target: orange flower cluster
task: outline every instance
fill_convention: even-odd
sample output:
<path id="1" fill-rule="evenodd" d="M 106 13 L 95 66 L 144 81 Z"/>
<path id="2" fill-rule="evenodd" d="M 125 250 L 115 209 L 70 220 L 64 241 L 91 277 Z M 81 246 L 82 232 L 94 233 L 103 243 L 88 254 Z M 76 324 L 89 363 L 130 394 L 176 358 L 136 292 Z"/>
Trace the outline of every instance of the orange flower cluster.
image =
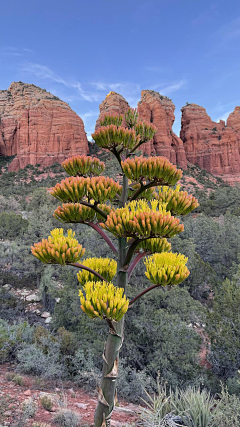
<path id="1" fill-rule="evenodd" d="M 104 119 L 100 121 L 101 126 L 105 126 L 113 124 L 113 125 L 117 126 L 121 126 L 123 118 L 123 116 L 122 115 L 114 114 L 108 114 L 110 115 L 105 115 Z"/>
<path id="2" fill-rule="evenodd" d="M 162 203 L 166 203 L 166 209 L 174 215 L 185 215 L 187 214 L 199 206 L 198 200 L 194 196 L 190 195 L 185 191 L 179 191 L 181 186 L 176 186 L 178 187 L 174 190 L 167 187 L 163 187 L 159 189 L 159 194 L 155 197 Z"/>
<path id="3" fill-rule="evenodd" d="M 184 224 L 179 224 L 180 220 L 171 216 L 169 212 L 165 214 L 158 211 L 153 212 L 131 212 L 126 208 L 122 208 L 110 212 L 104 225 L 103 223 L 99 224 L 116 236 L 121 237 L 126 237 L 130 236 L 136 238 L 146 238 L 163 237 L 170 238 L 184 230 Z"/>
<path id="4" fill-rule="evenodd" d="M 61 222 L 66 223 L 72 223 L 89 222 L 94 220 L 95 216 L 95 212 L 92 208 L 82 205 L 79 203 L 68 203 L 61 206 L 59 206 L 54 212 L 54 217 Z"/>
<path id="5" fill-rule="evenodd" d="M 98 221 L 103 221 L 103 216 L 95 212 L 92 208 L 83 205 L 79 203 L 67 203 L 60 206 L 56 209 L 53 216 L 61 222 L 66 223 L 76 223 L 93 222 L 96 217 Z M 106 213 L 109 214 L 112 208 L 108 205 L 103 204 L 103 205 L 99 204 L 98 207 Z"/>
<path id="6" fill-rule="evenodd" d="M 142 143 L 146 142 L 152 139 L 157 130 L 156 126 L 150 123 L 146 123 L 142 121 L 139 121 L 134 127 L 136 134 L 139 135 Z"/>
<path id="7" fill-rule="evenodd" d="M 32 254 L 44 263 L 53 264 L 58 264 L 65 265 L 71 263 L 75 263 L 84 255 L 85 251 L 75 238 L 74 239 L 75 233 L 71 229 L 67 231 L 68 235 L 66 238 L 63 234 L 63 229 L 55 229 L 51 231 L 51 236 L 48 237 L 48 239 L 42 239 L 42 241 L 34 244 L 31 248 L 32 250 Z"/>
<path id="8" fill-rule="evenodd" d="M 105 164 L 98 159 L 99 158 L 94 158 L 90 156 L 81 155 L 78 156 L 74 156 L 65 160 L 62 164 L 62 166 L 65 170 L 70 176 L 98 176 L 103 172 L 105 168 Z"/>
<path id="9" fill-rule="evenodd" d="M 100 127 L 92 136 L 95 142 L 99 147 L 104 148 L 111 150 L 115 148 L 122 148 L 132 150 L 136 144 L 140 141 L 140 136 L 137 136 L 133 129 L 127 129 L 121 126 L 119 127 L 112 125 L 104 126 Z"/>
<path id="10" fill-rule="evenodd" d="M 141 157 L 129 158 L 121 162 L 122 167 L 123 171 L 127 177 L 133 181 L 145 179 L 152 181 L 166 184 L 171 186 L 176 184 L 178 180 L 182 178 L 182 171 L 170 162 L 167 158 L 163 157 L 154 157 L 144 158 L 143 156 L 139 156 Z"/>
<path id="11" fill-rule="evenodd" d="M 116 194 L 121 192 L 121 186 L 117 181 L 117 183 L 111 178 L 102 176 L 98 177 L 87 178 L 81 177 L 72 177 L 66 178 L 59 183 L 51 189 L 50 194 L 57 198 L 59 200 L 63 202 L 71 202 L 78 203 L 83 197 L 87 197 L 89 201 L 92 199 L 98 203 L 105 203 L 107 200 L 112 199 L 116 196 Z"/>

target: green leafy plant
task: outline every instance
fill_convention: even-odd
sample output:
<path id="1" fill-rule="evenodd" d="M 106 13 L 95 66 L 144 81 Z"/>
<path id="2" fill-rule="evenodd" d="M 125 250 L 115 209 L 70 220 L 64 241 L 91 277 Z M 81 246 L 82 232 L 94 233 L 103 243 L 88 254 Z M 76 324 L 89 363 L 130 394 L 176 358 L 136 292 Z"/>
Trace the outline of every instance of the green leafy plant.
<path id="1" fill-rule="evenodd" d="M 61 411 L 57 412 L 55 416 L 54 417 L 53 422 L 61 427 L 76 427 L 80 426 L 80 418 L 79 414 L 68 409 L 62 409 Z"/>
<path id="2" fill-rule="evenodd" d="M 211 396 L 209 391 L 203 390 L 198 389 L 190 387 L 185 390 L 176 390 L 173 397 L 172 402 L 173 407 L 177 415 L 181 415 L 183 419 L 186 426 L 191 427 L 208 427 L 214 419 L 215 415 L 218 411 L 218 407 L 215 400 Z"/>
<path id="3" fill-rule="evenodd" d="M 20 386 L 23 386 L 24 385 L 24 381 L 23 377 L 19 375 L 15 375 L 12 379 L 12 381 L 16 384 Z"/>
<path id="4" fill-rule="evenodd" d="M 44 406 L 42 407 L 48 411 L 51 411 L 53 407 L 53 402 L 51 398 L 52 397 L 50 397 L 46 395 L 45 395 L 40 398 L 41 405 Z"/>
<path id="5" fill-rule="evenodd" d="M 81 308 L 89 318 L 105 320 L 109 327 L 108 337 L 103 356 L 103 368 L 101 384 L 99 389 L 98 404 L 95 414 L 95 427 L 101 427 L 105 421 L 109 425 L 116 398 L 116 379 L 118 375 L 119 353 L 123 340 L 124 316 L 133 304 L 147 293 L 160 286 L 169 287 L 179 284 L 188 277 L 189 271 L 186 265 L 187 258 L 178 254 L 169 253 L 171 246 L 167 239 L 181 233 L 185 227 L 180 222 L 179 215 L 186 215 L 198 206 L 198 200 L 175 187 L 183 173 L 165 157 L 151 157 L 133 156 L 138 148 L 154 136 L 156 129 L 152 124 L 139 121 L 137 111 L 129 109 L 124 116 L 128 127 L 122 127 L 123 116 L 107 115 L 101 122 L 101 126 L 92 136 L 98 146 L 111 152 L 116 158 L 122 178 L 121 182 L 116 182 L 111 178 L 99 175 L 104 169 L 104 165 L 94 158 L 83 156 L 74 156 L 63 163 L 64 170 L 72 176 L 64 179 L 52 188 L 51 195 L 63 203 L 55 210 L 54 217 L 63 223 L 80 223 L 92 228 L 105 240 L 112 252 L 112 256 L 117 258 L 117 266 L 114 259 L 107 260 L 90 258 L 81 262 L 85 250 L 75 237 L 75 232 L 68 230 L 66 236 L 63 229 L 51 230 L 51 236 L 32 246 L 32 254 L 46 264 L 70 265 L 80 270 L 78 277 L 81 287 L 79 292 Z M 146 262 L 147 270 L 146 275 L 153 284 L 144 290 L 130 301 L 127 295 L 127 285 L 132 274 L 139 261 L 148 256 L 152 256 Z M 155 187 L 159 188 L 158 193 L 154 193 Z"/>
<path id="6" fill-rule="evenodd" d="M 218 401 L 218 411 L 214 415 L 213 420 L 210 425 L 212 427 L 240 427 L 240 410 L 239 412 L 240 404 L 240 398 L 235 395 L 230 395 L 226 387 L 225 388 L 222 383 L 222 389 L 219 395 L 220 401 Z"/>

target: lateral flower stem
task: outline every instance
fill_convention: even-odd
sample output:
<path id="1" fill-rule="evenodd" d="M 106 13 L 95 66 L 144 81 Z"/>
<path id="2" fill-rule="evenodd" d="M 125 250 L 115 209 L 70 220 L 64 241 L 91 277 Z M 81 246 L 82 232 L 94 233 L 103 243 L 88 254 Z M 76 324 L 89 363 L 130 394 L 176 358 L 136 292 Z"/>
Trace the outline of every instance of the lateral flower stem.
<path id="1" fill-rule="evenodd" d="M 112 250 L 115 254 L 119 254 L 118 253 L 117 249 L 114 244 L 111 240 L 106 234 L 101 227 L 97 224 L 91 223 L 93 222 L 88 222 L 87 224 L 100 234 Z"/>
<path id="2" fill-rule="evenodd" d="M 139 195 L 147 189 L 153 187 L 160 185 L 161 185 L 163 184 L 159 184 L 153 181 L 152 181 L 145 185 L 144 185 L 141 180 L 140 182 L 141 186 L 135 193 L 131 198 L 130 201 L 136 200 Z"/>
<path id="3" fill-rule="evenodd" d="M 86 266 L 82 264 L 76 263 L 69 263 L 68 265 L 79 268 L 86 270 L 98 277 L 101 281 L 107 282 L 106 279 L 94 270 L 89 267 Z"/>
<path id="4" fill-rule="evenodd" d="M 101 215 L 106 219 L 107 218 L 107 214 L 97 206 L 98 205 L 94 203 L 94 204 L 89 203 L 81 200 L 81 204 L 83 205 L 91 208 Z"/>
<path id="5" fill-rule="evenodd" d="M 144 291 L 139 294 L 129 302 L 129 308 L 140 298 L 147 293 L 155 288 L 160 287 L 160 285 L 156 284 L 157 285 L 152 285 L 152 286 L 144 290 Z"/>
<path id="6" fill-rule="evenodd" d="M 135 258 L 130 265 L 128 269 L 128 277 L 129 279 L 134 269 L 140 260 L 146 256 L 151 254 L 151 252 L 149 251 L 145 251 L 143 252 L 138 254 Z"/>

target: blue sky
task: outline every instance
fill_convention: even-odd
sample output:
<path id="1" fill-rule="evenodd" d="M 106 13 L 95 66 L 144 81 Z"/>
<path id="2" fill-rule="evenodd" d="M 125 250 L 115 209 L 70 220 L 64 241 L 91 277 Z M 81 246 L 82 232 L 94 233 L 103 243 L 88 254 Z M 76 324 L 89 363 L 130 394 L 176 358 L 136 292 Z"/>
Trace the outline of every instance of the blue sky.
<path id="1" fill-rule="evenodd" d="M 95 123 L 99 113 L 99 105 L 110 90 L 116 91 L 125 97 L 131 106 L 135 107 L 140 99 L 140 90 L 145 89 L 152 89 L 170 97 L 176 105 L 174 131 L 179 133 L 181 118 L 180 108 L 189 101 L 204 106 L 213 120 L 226 119 L 235 106 L 240 104 L 240 0 L 224 0 L 121 0 L 67 0 L 1 0 L 0 49 L 0 90 L 8 88 L 12 81 L 21 81 L 34 84 L 46 89 L 68 103 L 84 120 L 85 128 L 89 135 L 94 131 Z"/>

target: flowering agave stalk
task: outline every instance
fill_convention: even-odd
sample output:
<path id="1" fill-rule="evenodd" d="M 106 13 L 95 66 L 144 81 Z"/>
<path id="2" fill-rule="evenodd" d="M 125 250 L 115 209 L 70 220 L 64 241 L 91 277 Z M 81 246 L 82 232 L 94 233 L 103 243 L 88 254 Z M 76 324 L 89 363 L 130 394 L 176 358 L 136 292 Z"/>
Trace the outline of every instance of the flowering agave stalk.
<path id="1" fill-rule="evenodd" d="M 95 413 L 95 427 L 110 426 L 112 413 L 116 399 L 116 381 L 118 373 L 118 355 L 123 342 L 124 317 L 128 309 L 133 306 L 134 302 L 153 289 L 159 286 L 172 286 L 180 283 L 188 277 L 187 258 L 180 254 L 171 253 L 171 244 L 166 240 L 183 231 L 184 227 L 176 216 L 187 214 L 198 206 L 197 199 L 180 190 L 176 185 L 183 173 L 165 157 L 132 157 L 140 145 L 153 138 L 156 129 L 152 124 L 139 121 L 137 111 L 129 109 L 125 116 L 126 128 L 122 126 L 123 116 L 109 115 L 101 122 L 101 126 L 92 136 L 98 146 L 108 150 L 117 158 L 123 178 L 121 183 L 100 175 L 104 169 L 104 164 L 95 158 L 83 156 L 75 156 L 64 161 L 62 166 L 70 176 L 52 188 L 51 194 L 63 203 L 54 211 L 54 217 L 63 223 L 82 223 L 92 228 L 101 235 L 117 258 L 117 262 L 113 259 L 91 258 L 81 261 L 85 251 L 75 238 L 73 230 L 69 230 L 65 237 L 62 229 L 53 230 L 49 238 L 32 246 L 32 252 L 40 261 L 53 264 L 70 265 L 80 269 L 77 275 L 81 288 L 79 292 L 81 310 L 91 319 L 99 318 L 107 322 L 109 328 L 107 341 L 103 354 L 103 367 L 101 384 L 98 391 L 98 403 Z M 130 302 L 127 297 L 127 283 L 135 267 L 142 258 L 145 258 L 146 275 L 152 284 Z"/>

